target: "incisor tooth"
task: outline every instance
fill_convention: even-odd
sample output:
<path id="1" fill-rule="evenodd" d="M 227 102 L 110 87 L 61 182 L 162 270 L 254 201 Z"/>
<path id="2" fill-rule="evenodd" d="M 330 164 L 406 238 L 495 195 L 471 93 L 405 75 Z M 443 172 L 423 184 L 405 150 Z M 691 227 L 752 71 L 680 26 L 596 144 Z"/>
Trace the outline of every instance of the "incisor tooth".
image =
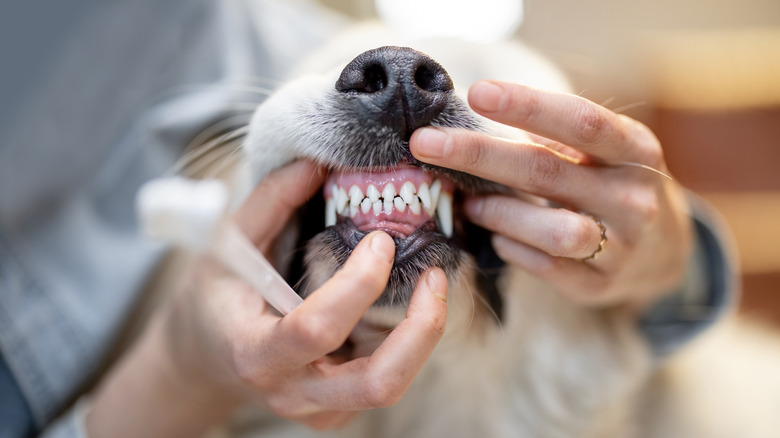
<path id="1" fill-rule="evenodd" d="M 393 201 L 395 208 L 401 212 L 405 211 L 407 207 L 407 205 L 400 196 L 396 196 Z"/>
<path id="2" fill-rule="evenodd" d="M 372 208 L 375 215 L 376 215 L 380 214 L 383 208 L 383 203 L 380 201 L 378 200 L 372 203 Z"/>
<path id="3" fill-rule="evenodd" d="M 376 202 L 380 197 L 380 193 L 376 187 L 372 184 L 368 186 L 366 193 L 366 197 L 368 197 L 372 203 Z"/>
<path id="4" fill-rule="evenodd" d="M 439 200 L 436 211 L 441 231 L 448 237 L 452 237 L 453 231 L 452 196 L 448 193 L 445 192 L 440 194 Z"/>
<path id="5" fill-rule="evenodd" d="M 336 200 L 332 197 L 326 200 L 325 213 L 325 227 L 329 227 L 336 224 Z"/>
<path id="6" fill-rule="evenodd" d="M 407 204 L 412 204 L 412 203 L 416 197 L 415 193 L 416 189 L 413 183 L 409 181 L 405 181 L 402 186 L 399 194 Z"/>
<path id="7" fill-rule="evenodd" d="M 382 198 L 386 201 L 390 200 L 391 203 L 394 197 L 395 197 L 397 193 L 395 188 L 393 184 L 391 183 L 387 183 L 384 188 L 382 192 Z"/>
<path id="8" fill-rule="evenodd" d="M 417 191 L 417 195 L 421 201 L 423 209 L 431 216 L 435 210 L 430 194 L 429 187 L 427 183 L 422 183 L 419 187 Z"/>
<path id="9" fill-rule="evenodd" d="M 349 190 L 350 206 L 355 207 L 359 206 L 363 199 L 364 195 L 361 189 L 357 185 L 353 185 Z"/>
<path id="10" fill-rule="evenodd" d="M 412 202 L 408 204 L 410 211 L 414 214 L 420 214 L 421 212 L 421 204 L 418 197 L 414 195 Z"/>
<path id="11" fill-rule="evenodd" d="M 360 209 L 364 214 L 368 213 L 372 206 L 372 203 L 369 198 L 364 198 L 361 203 L 360 205 Z"/>
<path id="12" fill-rule="evenodd" d="M 392 212 L 394 204 L 393 198 L 384 198 L 383 201 L 383 210 L 385 214 L 390 215 Z"/>

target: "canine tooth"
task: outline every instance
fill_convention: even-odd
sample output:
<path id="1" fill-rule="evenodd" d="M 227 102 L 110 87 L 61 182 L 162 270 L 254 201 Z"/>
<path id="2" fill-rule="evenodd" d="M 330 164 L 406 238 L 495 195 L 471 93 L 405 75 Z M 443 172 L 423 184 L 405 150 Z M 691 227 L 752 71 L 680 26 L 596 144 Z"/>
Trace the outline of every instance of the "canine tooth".
<path id="1" fill-rule="evenodd" d="M 413 183 L 409 181 L 405 181 L 401 187 L 399 194 L 407 204 L 412 204 L 413 200 L 418 198 L 415 196 L 416 189 Z"/>
<path id="2" fill-rule="evenodd" d="M 453 223 L 452 200 L 452 196 L 448 193 L 444 192 L 440 194 L 436 212 L 441 230 L 447 237 L 451 237 L 453 233 Z"/>
<path id="3" fill-rule="evenodd" d="M 421 204 L 418 197 L 414 196 L 412 201 L 409 205 L 409 207 L 410 211 L 414 214 L 420 214 L 421 212 Z"/>
<path id="4" fill-rule="evenodd" d="M 361 203 L 360 206 L 361 211 L 365 214 L 368 213 L 372 206 L 372 203 L 369 198 L 364 198 Z"/>
<path id="5" fill-rule="evenodd" d="M 380 214 L 383 208 L 383 202 L 378 200 L 372 203 L 372 208 L 375 215 L 376 215 Z"/>
<path id="6" fill-rule="evenodd" d="M 376 187 L 372 184 L 368 186 L 366 193 L 366 197 L 368 197 L 372 203 L 376 202 L 380 197 L 380 193 Z"/>
<path id="7" fill-rule="evenodd" d="M 336 209 L 339 214 L 345 215 L 349 212 L 346 208 L 349 200 L 349 197 L 346 192 L 343 188 L 339 187 L 336 196 Z"/>
<path id="8" fill-rule="evenodd" d="M 433 210 L 438 203 L 439 198 L 441 191 L 442 184 L 440 180 L 436 179 L 430 186 L 431 203 Z"/>
<path id="9" fill-rule="evenodd" d="M 417 195 L 421 201 L 423 209 L 432 217 L 435 210 L 435 207 L 433 206 L 428 184 L 423 182 L 419 187 L 417 191 Z"/>
<path id="10" fill-rule="evenodd" d="M 364 195 L 361 189 L 356 185 L 352 185 L 349 191 L 350 205 L 351 207 L 356 208 L 358 207 L 364 198 Z"/>
<path id="11" fill-rule="evenodd" d="M 407 205 L 401 197 L 397 196 L 393 199 L 394 207 L 401 212 L 403 212 L 407 209 Z"/>
<path id="12" fill-rule="evenodd" d="M 393 183 L 387 183 L 384 188 L 382 192 L 382 197 L 385 201 L 389 201 L 388 200 L 392 203 L 393 198 L 397 195 L 397 193 Z"/>
<path id="13" fill-rule="evenodd" d="M 393 198 L 384 198 L 382 202 L 383 202 L 383 209 L 384 213 L 388 215 L 392 213 L 393 208 L 394 204 Z"/>
<path id="14" fill-rule="evenodd" d="M 326 200 L 325 213 L 325 226 L 328 227 L 332 226 L 336 224 L 336 202 L 334 198 L 330 198 Z"/>

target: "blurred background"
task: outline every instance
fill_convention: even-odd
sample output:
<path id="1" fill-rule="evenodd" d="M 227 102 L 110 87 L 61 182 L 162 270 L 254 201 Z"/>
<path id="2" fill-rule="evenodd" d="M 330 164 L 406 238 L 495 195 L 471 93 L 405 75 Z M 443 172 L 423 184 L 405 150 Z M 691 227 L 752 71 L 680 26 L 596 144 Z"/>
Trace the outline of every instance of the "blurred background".
<path id="1" fill-rule="evenodd" d="M 780 326 L 780 14 L 780 0 L 603 0 L 588 2 L 572 0 L 515 0 L 522 3 L 522 23 L 513 34 L 552 59 L 570 75 L 577 91 L 587 98 L 642 121 L 654 130 L 662 142 L 670 169 L 677 179 L 717 207 L 732 230 L 741 261 L 744 294 L 741 306 L 743 312 Z M 378 10 L 373 0 L 319 0 L 324 4 L 358 18 L 375 18 Z M 419 14 L 420 10 L 410 3 L 408 9 Z"/>

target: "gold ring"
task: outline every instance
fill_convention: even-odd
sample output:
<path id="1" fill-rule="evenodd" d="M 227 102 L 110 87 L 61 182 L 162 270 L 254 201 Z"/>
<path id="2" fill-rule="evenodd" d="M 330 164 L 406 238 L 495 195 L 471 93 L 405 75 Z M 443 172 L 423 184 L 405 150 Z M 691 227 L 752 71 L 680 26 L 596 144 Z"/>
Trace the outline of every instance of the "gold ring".
<path id="1" fill-rule="evenodd" d="M 586 216 L 592 219 L 600 229 L 600 240 L 598 248 L 590 255 L 584 258 L 582 258 L 579 260 L 583 262 L 595 259 L 599 254 L 603 252 L 607 241 L 606 228 L 602 223 L 600 219 L 593 215 L 585 212 L 579 212 L 580 215 Z"/>

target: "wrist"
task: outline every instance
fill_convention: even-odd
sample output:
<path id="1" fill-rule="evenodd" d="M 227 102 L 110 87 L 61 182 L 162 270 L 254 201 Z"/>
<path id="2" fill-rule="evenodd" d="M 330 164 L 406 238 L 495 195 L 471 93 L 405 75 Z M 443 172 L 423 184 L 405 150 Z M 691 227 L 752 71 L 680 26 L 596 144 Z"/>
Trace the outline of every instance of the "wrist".
<path id="1" fill-rule="evenodd" d="M 226 420 L 240 403 L 237 397 L 231 397 L 229 393 L 185 370 L 180 369 L 173 357 L 164 333 L 164 321 L 159 317 L 152 320 L 144 335 L 107 377 L 94 396 L 91 409 L 86 418 L 86 427 L 90 437 L 156 436 L 177 437 L 195 436 Z"/>

